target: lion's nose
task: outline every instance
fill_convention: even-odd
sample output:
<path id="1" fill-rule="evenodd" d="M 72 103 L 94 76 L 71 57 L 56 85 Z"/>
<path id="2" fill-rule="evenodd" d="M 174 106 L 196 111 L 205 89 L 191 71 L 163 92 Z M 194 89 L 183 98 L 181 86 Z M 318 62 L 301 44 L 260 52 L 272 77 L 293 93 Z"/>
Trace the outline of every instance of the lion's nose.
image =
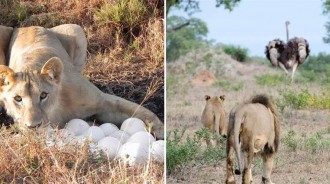
<path id="1" fill-rule="evenodd" d="M 228 137 L 225 135 L 225 134 L 221 136 L 226 139 Z"/>

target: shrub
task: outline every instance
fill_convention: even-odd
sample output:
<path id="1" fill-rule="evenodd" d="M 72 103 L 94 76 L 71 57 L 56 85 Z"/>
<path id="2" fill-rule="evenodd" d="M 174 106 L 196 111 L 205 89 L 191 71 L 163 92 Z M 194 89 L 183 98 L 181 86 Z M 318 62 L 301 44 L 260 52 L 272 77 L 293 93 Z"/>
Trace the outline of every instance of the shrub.
<path id="1" fill-rule="evenodd" d="M 199 140 L 189 138 L 189 136 L 185 141 L 181 141 L 182 137 L 184 133 L 184 130 L 178 131 L 180 130 L 174 130 L 173 133 L 173 138 L 171 138 L 171 133 L 173 132 L 169 132 L 167 133 L 166 154 L 166 164 L 167 170 L 170 174 L 171 173 L 177 169 L 181 169 L 179 168 L 184 164 L 193 160 L 197 157 L 198 152 L 201 148 L 201 144 Z"/>
<path id="2" fill-rule="evenodd" d="M 283 110 L 285 106 L 290 106 L 295 109 L 304 109 L 308 108 L 319 109 L 329 109 L 330 107 L 330 97 L 327 92 L 326 90 L 319 95 L 311 94 L 306 88 L 305 90 L 297 91 L 288 91 L 280 92 L 283 97 L 282 100 L 278 101 L 278 106 Z"/>
<path id="3" fill-rule="evenodd" d="M 248 58 L 248 49 L 244 48 L 239 47 L 241 46 L 228 45 L 224 45 L 223 48 L 224 52 L 229 55 L 234 59 L 238 61 L 243 62 L 247 60 Z"/>

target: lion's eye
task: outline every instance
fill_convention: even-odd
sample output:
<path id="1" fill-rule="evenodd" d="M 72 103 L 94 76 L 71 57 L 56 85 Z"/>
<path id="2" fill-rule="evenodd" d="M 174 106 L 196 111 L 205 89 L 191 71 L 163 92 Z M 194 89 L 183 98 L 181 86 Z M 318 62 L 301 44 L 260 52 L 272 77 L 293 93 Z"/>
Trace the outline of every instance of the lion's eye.
<path id="1" fill-rule="evenodd" d="M 40 95 L 40 99 L 42 100 L 46 98 L 48 95 L 48 93 L 44 92 L 43 91 Z"/>
<path id="2" fill-rule="evenodd" d="M 22 101 L 22 97 L 17 95 L 17 96 L 14 97 L 14 100 L 17 102 L 21 102 Z"/>

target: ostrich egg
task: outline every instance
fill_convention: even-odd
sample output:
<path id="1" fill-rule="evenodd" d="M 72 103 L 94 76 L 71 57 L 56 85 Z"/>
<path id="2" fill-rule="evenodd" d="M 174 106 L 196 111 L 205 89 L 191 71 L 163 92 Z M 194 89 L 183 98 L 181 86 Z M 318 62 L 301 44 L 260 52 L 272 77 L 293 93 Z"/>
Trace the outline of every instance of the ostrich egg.
<path id="1" fill-rule="evenodd" d="M 121 147 L 118 154 L 118 157 L 126 163 L 131 166 L 137 165 L 146 164 L 148 160 L 149 150 L 149 146 L 145 144 L 129 142 L 128 142 L 121 146 Z"/>
<path id="2" fill-rule="evenodd" d="M 120 130 L 124 131 L 131 135 L 137 132 L 142 131 L 147 131 L 145 127 L 145 123 L 141 120 L 137 118 L 129 118 L 125 120 L 122 124 Z"/>
<path id="3" fill-rule="evenodd" d="M 97 126 L 91 126 L 90 128 L 86 130 L 83 134 L 87 139 L 91 140 L 91 141 L 96 143 L 97 142 L 104 137 L 105 137 L 104 133 L 101 128 L 100 128 Z"/>
<path id="4" fill-rule="evenodd" d="M 155 138 L 149 133 L 145 131 L 142 131 L 138 132 L 134 133 L 136 134 L 131 135 L 131 136 L 127 141 L 127 142 L 140 143 L 146 144 L 149 145 L 153 143 L 154 141 L 155 143 Z"/>
<path id="5" fill-rule="evenodd" d="M 122 144 L 121 143 L 119 140 L 113 137 L 105 137 L 98 141 L 97 148 L 101 150 L 111 159 L 115 158 Z"/>
<path id="6" fill-rule="evenodd" d="M 89 124 L 83 120 L 79 119 L 74 119 L 70 120 L 67 124 L 65 128 L 68 130 L 69 130 L 75 133 L 76 136 L 81 135 L 91 126 L 87 125 Z"/>
<path id="7" fill-rule="evenodd" d="M 118 139 L 122 144 L 126 143 L 130 136 L 129 134 L 121 130 L 117 130 L 119 131 L 116 131 L 110 134 L 110 136 Z"/>
<path id="8" fill-rule="evenodd" d="M 160 163 L 163 163 L 164 162 L 164 158 L 165 144 L 164 140 L 159 140 L 154 142 L 153 142 L 151 146 L 151 158 L 156 161 Z"/>
<path id="9" fill-rule="evenodd" d="M 105 136 L 108 136 L 112 133 L 119 130 L 119 128 L 115 125 L 111 123 L 105 123 L 99 126 L 102 130 L 103 131 Z"/>

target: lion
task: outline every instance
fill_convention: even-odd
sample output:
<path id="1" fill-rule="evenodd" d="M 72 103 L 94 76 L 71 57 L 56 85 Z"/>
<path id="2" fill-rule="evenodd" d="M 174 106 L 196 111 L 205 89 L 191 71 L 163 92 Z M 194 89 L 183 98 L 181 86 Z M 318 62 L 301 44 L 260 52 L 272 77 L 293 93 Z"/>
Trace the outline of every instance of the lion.
<path id="1" fill-rule="evenodd" d="M 66 24 L 48 29 L 37 26 L 18 28 L 14 29 L 9 27 L 0 26 L 0 69 L 0 104 L 5 107 L 8 114 L 13 117 L 15 123 L 21 129 L 38 129 L 50 126 L 54 127 L 63 128 L 69 120 L 76 118 L 85 119 L 94 116 L 99 123 L 113 123 L 120 126 L 123 121 L 130 117 L 136 117 L 142 120 L 148 125 L 152 125 L 152 130 L 159 139 L 164 139 L 164 129 L 163 124 L 156 115 L 149 110 L 137 104 L 116 96 L 104 93 L 81 75 L 81 72 L 86 62 L 87 42 L 85 34 L 83 30 L 80 26 L 73 24 Z"/>
<path id="2" fill-rule="evenodd" d="M 227 130 L 227 121 L 226 114 L 223 107 L 223 103 L 225 99 L 225 95 L 219 96 L 221 97 L 215 96 L 210 97 L 209 95 L 205 95 L 206 104 L 202 114 L 201 121 L 205 128 L 207 128 L 210 132 L 218 133 L 216 134 L 221 135 L 226 138 Z M 206 139 L 207 147 L 211 146 L 211 143 L 209 139 Z M 217 140 L 217 145 L 219 145 L 219 140 Z"/>
<path id="3" fill-rule="evenodd" d="M 242 184 L 252 183 L 251 165 L 255 154 L 260 154 L 263 159 L 263 166 L 262 183 L 272 184 L 270 176 L 272 171 L 274 156 L 278 149 L 279 143 L 280 124 L 277 116 L 277 112 L 270 100 L 266 95 L 257 95 L 250 100 L 250 101 L 237 106 L 232 109 L 229 116 L 229 120 L 227 138 L 227 145 L 226 149 L 227 155 L 227 173 L 226 184 L 232 184 L 236 183 L 233 170 L 234 158 L 234 151 L 236 154 L 238 170 L 235 170 L 235 174 L 240 174 L 243 168 Z"/>

